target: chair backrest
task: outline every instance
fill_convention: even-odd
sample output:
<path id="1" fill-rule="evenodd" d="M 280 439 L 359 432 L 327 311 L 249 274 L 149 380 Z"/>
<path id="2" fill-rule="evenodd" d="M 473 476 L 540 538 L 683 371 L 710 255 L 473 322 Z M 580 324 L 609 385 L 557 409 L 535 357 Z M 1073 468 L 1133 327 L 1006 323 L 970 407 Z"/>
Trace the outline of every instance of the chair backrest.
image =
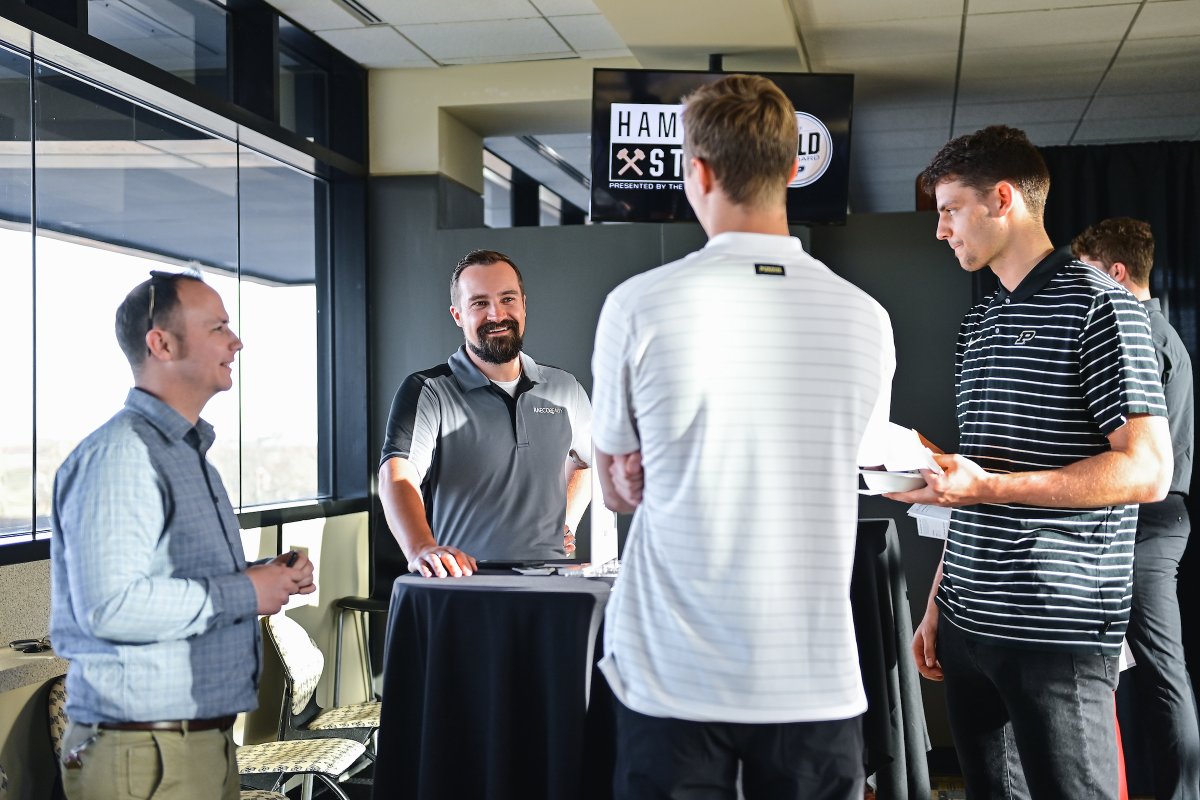
<path id="1" fill-rule="evenodd" d="M 66 675 L 58 677 L 51 681 L 48 697 L 48 717 L 50 738 L 56 759 L 61 759 L 62 743 L 69 723 L 66 712 L 67 697 L 66 682 Z"/>
<path id="2" fill-rule="evenodd" d="M 266 623 L 268 634 L 280 656 L 284 669 L 292 715 L 298 715 L 304 711 L 313 696 L 324 669 L 324 656 L 317 645 L 300 625 L 286 616 L 282 611 L 267 618 Z"/>

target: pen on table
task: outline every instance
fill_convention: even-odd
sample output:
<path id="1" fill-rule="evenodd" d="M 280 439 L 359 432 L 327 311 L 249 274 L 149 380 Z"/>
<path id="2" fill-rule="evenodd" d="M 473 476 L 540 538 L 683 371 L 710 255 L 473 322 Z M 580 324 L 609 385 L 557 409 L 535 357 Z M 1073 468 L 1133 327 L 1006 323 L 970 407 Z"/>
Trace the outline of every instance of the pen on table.
<path id="1" fill-rule="evenodd" d="M 291 550 L 286 565 L 286 566 L 290 568 L 294 566 L 299 556 L 299 551 Z"/>

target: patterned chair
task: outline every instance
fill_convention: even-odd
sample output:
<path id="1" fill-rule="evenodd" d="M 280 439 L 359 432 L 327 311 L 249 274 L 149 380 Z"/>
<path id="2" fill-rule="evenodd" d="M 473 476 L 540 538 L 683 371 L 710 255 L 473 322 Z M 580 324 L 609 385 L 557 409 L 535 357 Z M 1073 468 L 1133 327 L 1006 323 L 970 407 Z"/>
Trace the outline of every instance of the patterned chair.
<path id="1" fill-rule="evenodd" d="M 238 767 L 242 783 L 249 790 L 241 792 L 241 800 L 287 800 L 278 790 L 290 775 L 312 775 L 326 784 L 334 796 L 342 800 L 347 800 L 346 795 L 337 785 L 342 776 L 364 755 L 365 749 L 359 742 L 343 739 L 325 739 L 312 742 L 275 742 L 239 747 L 237 753 Z M 65 675 L 51 682 L 48 706 L 50 735 L 56 759 L 60 759 L 63 739 L 67 728 Z"/>
<path id="2" fill-rule="evenodd" d="M 66 691 L 66 676 L 62 675 L 51 681 L 48 697 L 48 722 L 51 741 L 56 761 L 61 759 L 62 741 L 69 723 L 66 713 L 67 696 Z"/>
<path id="3" fill-rule="evenodd" d="M 315 691 L 324 668 L 324 657 L 320 649 L 301 626 L 281 612 L 266 619 L 267 635 L 274 645 L 284 666 L 285 682 L 284 700 L 280 718 L 279 738 L 284 741 L 344 737 L 369 745 L 380 724 L 380 702 L 375 700 L 323 710 L 316 704 Z M 366 755 L 373 759 L 375 754 L 369 748 Z"/>
<path id="4" fill-rule="evenodd" d="M 2 765 L 0 765 L 0 800 L 6 800 L 8 793 L 8 777 Z"/>

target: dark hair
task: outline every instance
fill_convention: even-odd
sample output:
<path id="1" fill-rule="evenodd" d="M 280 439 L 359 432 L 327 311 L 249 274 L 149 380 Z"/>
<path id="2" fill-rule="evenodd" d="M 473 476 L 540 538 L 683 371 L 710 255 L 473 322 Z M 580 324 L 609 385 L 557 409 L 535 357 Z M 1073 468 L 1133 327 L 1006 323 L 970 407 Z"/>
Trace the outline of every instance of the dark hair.
<path id="1" fill-rule="evenodd" d="M 200 274 L 194 270 L 176 273 L 163 272 L 155 270 L 150 273 L 151 277 L 131 290 L 117 309 L 115 320 L 115 330 L 118 343 L 134 371 L 141 367 L 147 355 L 146 334 L 154 327 L 161 327 L 179 335 L 172 327 L 176 322 L 175 313 L 179 305 L 178 284 L 181 280 L 204 282 Z"/>
<path id="2" fill-rule="evenodd" d="M 958 137 L 945 144 L 919 177 L 924 191 L 932 197 L 938 184 L 944 181 L 957 180 L 981 193 L 988 191 L 999 181 L 1009 181 L 1018 188 L 1031 215 L 1038 220 L 1042 218 L 1050 183 L 1049 172 L 1040 153 L 1022 130 L 1003 125 L 993 125 L 970 134 Z"/>
<path id="3" fill-rule="evenodd" d="M 1149 223 L 1127 217 L 1118 217 L 1104 220 L 1092 225 L 1073 239 L 1070 247 L 1077 258 L 1085 257 L 1102 263 L 1107 270 L 1116 262 L 1122 262 L 1126 267 L 1130 280 L 1138 286 L 1148 286 L 1154 255 L 1154 240 Z"/>
<path id="4" fill-rule="evenodd" d="M 469 267 L 479 265 L 485 266 L 500 263 L 506 263 L 511 266 L 516 275 L 522 296 L 525 295 L 523 278 L 519 269 L 513 260 L 508 256 L 498 251 L 481 249 L 468 252 L 458 263 L 453 271 L 450 286 L 451 304 L 457 307 L 456 293 L 460 277 L 463 271 Z"/>
<path id="5" fill-rule="evenodd" d="M 773 82 L 760 76 L 734 74 L 697 89 L 683 100 L 684 153 L 686 158 L 699 158 L 709 166 L 725 194 L 734 204 L 760 207 L 784 201 L 787 182 L 797 157 L 797 126 L 793 104 Z"/>

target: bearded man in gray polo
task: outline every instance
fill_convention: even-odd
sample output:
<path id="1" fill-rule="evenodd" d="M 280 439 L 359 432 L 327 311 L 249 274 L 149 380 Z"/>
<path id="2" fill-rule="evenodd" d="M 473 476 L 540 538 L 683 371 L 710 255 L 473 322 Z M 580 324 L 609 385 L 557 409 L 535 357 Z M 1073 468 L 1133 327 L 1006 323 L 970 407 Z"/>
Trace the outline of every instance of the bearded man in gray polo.
<path id="1" fill-rule="evenodd" d="M 510 257 L 496 251 L 478 250 L 467 254 L 452 272 L 450 316 L 463 332 L 465 343 L 444 364 L 410 375 L 397 391 L 389 417 L 379 473 L 379 493 L 390 529 L 406 555 L 409 571 L 437 577 L 471 575 L 477 567 L 477 560 L 544 560 L 564 557 L 574 551 L 574 531 L 590 499 L 590 405 L 584 390 L 569 372 L 536 362 L 522 351 L 526 309 L 523 278 Z"/>

